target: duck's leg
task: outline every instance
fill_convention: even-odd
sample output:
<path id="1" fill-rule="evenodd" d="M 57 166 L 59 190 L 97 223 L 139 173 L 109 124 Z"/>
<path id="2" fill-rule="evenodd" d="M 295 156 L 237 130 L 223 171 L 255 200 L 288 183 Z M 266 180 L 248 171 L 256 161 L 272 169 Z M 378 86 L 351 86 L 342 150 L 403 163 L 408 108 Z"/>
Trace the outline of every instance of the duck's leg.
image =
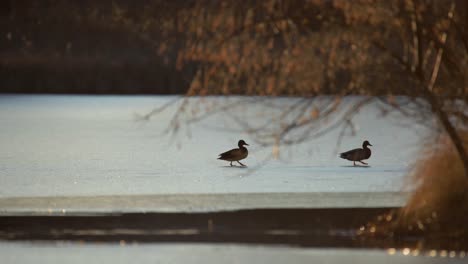
<path id="1" fill-rule="evenodd" d="M 232 160 L 230 163 L 230 166 L 234 166 L 232 164 Z"/>
<path id="2" fill-rule="evenodd" d="M 239 161 L 237 161 L 241 166 L 245 167 L 247 165 L 245 165 Z"/>
<path id="3" fill-rule="evenodd" d="M 358 161 L 361 163 L 365 165 L 368 165 L 368 163 L 362 161 Z"/>
<path id="4" fill-rule="evenodd" d="M 356 166 L 355 161 L 353 161 L 353 166 Z"/>

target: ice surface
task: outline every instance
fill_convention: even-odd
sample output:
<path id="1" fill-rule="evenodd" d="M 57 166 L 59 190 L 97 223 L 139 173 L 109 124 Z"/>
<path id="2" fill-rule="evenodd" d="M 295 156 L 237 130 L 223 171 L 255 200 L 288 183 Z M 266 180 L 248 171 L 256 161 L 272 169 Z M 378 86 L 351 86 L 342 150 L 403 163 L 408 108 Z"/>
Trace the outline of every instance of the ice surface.
<path id="1" fill-rule="evenodd" d="M 244 132 L 234 132 L 235 125 L 227 112 L 214 115 L 200 123 L 190 124 L 190 130 L 184 129 L 174 140 L 164 132 L 175 112 L 175 105 L 146 122 L 137 122 L 134 118 L 135 113 L 143 114 L 170 101 L 176 97 L 153 96 L 59 96 L 1 95 L 0 103 L 0 197 L 77 196 L 191 194 L 242 193 L 262 193 L 399 192 L 405 185 L 405 178 L 411 165 L 418 156 L 422 139 L 429 133 L 426 128 L 416 125 L 403 126 L 404 121 L 397 116 L 382 118 L 376 106 L 367 106 L 354 119 L 359 129 L 355 136 L 348 135 L 344 137 L 341 145 L 336 149 L 338 131 L 333 131 L 319 138 L 294 147 L 280 149 L 283 159 L 263 162 L 273 149 L 256 146 L 250 135 Z M 359 147 L 365 138 L 373 144 L 369 168 L 351 167 L 352 163 L 338 157 L 337 152 Z M 240 138 L 250 143 L 249 156 L 244 162 L 250 167 L 246 169 L 229 167 L 227 162 L 216 160 L 218 154 L 235 147 Z M 245 118 L 261 118 L 248 113 L 257 105 L 248 104 L 243 106 Z M 224 100 L 221 98 L 208 98 L 208 101 Z M 351 103 L 358 98 L 347 98 Z M 291 99 L 282 98 L 286 103 Z"/>

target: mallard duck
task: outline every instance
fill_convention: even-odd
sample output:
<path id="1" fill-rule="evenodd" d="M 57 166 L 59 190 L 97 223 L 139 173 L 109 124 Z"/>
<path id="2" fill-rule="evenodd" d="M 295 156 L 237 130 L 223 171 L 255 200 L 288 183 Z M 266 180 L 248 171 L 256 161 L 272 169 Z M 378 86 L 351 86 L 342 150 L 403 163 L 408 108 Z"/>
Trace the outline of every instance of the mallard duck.
<path id="1" fill-rule="evenodd" d="M 246 147 L 243 146 L 250 146 L 243 140 L 239 140 L 238 143 L 238 147 L 240 148 L 233 149 L 223 153 L 219 154 L 219 155 L 218 159 L 223 160 L 230 161 L 230 166 L 233 166 L 232 163 L 234 161 L 238 162 L 242 167 L 247 166 L 240 162 L 240 160 L 245 159 L 248 155 L 248 151 Z"/>
<path id="2" fill-rule="evenodd" d="M 341 158 L 353 161 L 353 165 L 356 166 L 355 162 L 357 161 L 363 164 L 368 165 L 367 163 L 362 161 L 363 160 L 370 158 L 371 154 L 371 150 L 367 147 L 369 146 L 373 146 L 367 141 L 368 140 L 364 141 L 361 148 L 354 149 L 346 152 L 341 153 L 340 156 Z"/>

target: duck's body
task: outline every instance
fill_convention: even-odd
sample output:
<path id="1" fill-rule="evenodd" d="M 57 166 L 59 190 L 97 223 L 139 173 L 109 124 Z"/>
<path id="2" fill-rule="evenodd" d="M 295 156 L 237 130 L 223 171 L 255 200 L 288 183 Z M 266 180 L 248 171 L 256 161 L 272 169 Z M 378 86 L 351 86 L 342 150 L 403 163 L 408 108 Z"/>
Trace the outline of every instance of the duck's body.
<path id="1" fill-rule="evenodd" d="M 363 164 L 368 165 L 365 161 L 364 163 L 363 160 L 370 158 L 371 154 L 371 150 L 367 146 L 372 146 L 367 140 L 363 142 L 363 148 L 359 148 L 355 149 L 345 152 L 341 153 L 340 156 L 341 158 L 346 159 L 352 161 L 354 166 L 356 165 L 355 162 L 357 161 Z"/>
<path id="2" fill-rule="evenodd" d="M 241 166 L 246 166 L 239 161 L 245 159 L 248 155 L 248 151 L 246 147 L 243 146 L 247 145 L 248 147 L 248 144 L 244 142 L 246 141 L 240 140 L 238 143 L 238 148 L 230 150 L 220 154 L 219 155 L 218 159 L 223 160 L 230 161 L 230 166 L 233 166 L 232 163 L 234 161 L 238 162 Z"/>

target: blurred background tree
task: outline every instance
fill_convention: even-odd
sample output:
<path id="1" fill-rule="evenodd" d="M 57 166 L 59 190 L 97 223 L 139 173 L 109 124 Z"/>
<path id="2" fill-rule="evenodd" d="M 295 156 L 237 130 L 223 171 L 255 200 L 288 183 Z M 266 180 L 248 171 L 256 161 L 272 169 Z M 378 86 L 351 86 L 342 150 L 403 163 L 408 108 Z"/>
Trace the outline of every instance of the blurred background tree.
<path id="1" fill-rule="evenodd" d="M 177 53 L 176 69 L 190 68 L 194 73 L 186 96 L 226 95 L 299 96 L 304 98 L 282 108 L 276 119 L 279 125 L 251 124 L 239 118 L 235 119 L 248 131 L 257 134 L 257 142 L 264 145 L 295 144 L 320 135 L 330 128 L 353 129 L 352 115 L 362 107 L 375 101 L 380 101 L 383 111 L 399 111 L 412 120 L 435 128 L 437 132 L 447 132 L 463 163 L 468 178 L 468 159 L 464 145 L 457 129 L 466 129 L 467 116 L 466 105 L 467 101 L 468 25 L 468 3 L 464 1 L 454 1 L 404 0 L 396 1 L 362 0 L 350 2 L 345 0 L 303 0 L 227 1 L 199 0 L 174 5 L 155 0 L 138 16 L 125 16 L 125 11 L 116 9 L 116 18 L 143 35 L 162 35 L 162 41 L 156 43 L 160 55 Z M 363 95 L 359 103 L 343 106 L 340 98 L 347 95 Z M 324 122 L 330 115 L 338 115 L 337 122 L 330 124 L 324 129 Z M 187 106 L 188 101 L 178 110 L 193 115 L 193 108 Z M 171 7 L 169 16 L 157 16 L 161 9 L 166 10 Z M 332 95 L 324 104 L 316 100 L 323 95 Z M 437 125 L 432 124 L 434 115 L 437 121 Z M 177 117 L 182 119 L 183 114 L 178 113 Z"/>

